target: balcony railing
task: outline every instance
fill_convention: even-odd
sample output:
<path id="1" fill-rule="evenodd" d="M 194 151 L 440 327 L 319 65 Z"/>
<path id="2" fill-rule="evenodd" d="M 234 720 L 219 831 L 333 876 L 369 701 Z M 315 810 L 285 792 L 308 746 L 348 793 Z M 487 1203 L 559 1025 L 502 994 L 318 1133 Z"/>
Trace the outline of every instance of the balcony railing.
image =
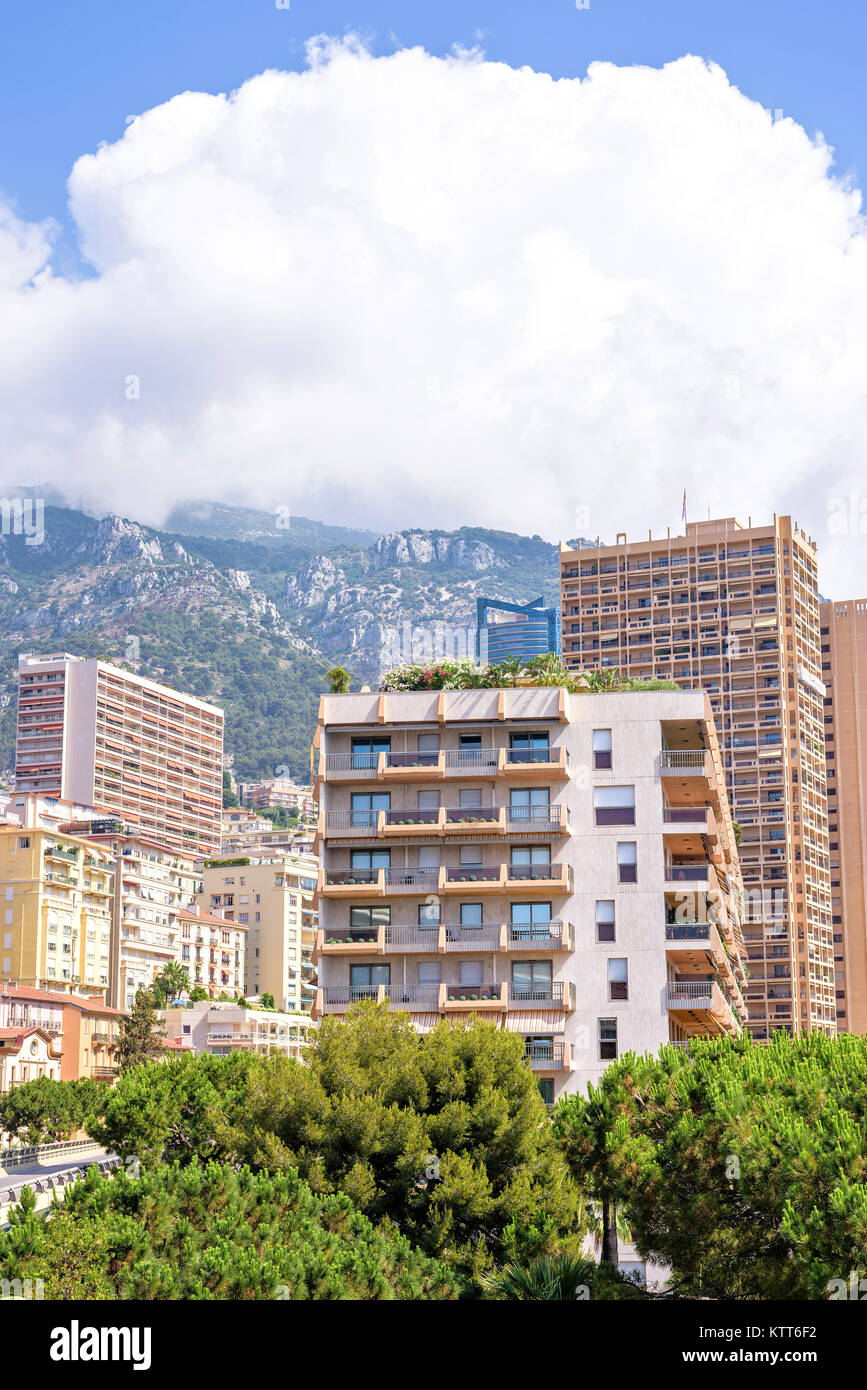
<path id="1" fill-rule="evenodd" d="M 447 867 L 446 872 L 446 884 L 461 883 L 499 883 L 501 878 L 501 866 L 486 867 L 480 866 Z"/>
<path id="2" fill-rule="evenodd" d="M 671 1009 L 688 1009 L 709 1010 L 712 1006 L 714 995 L 712 981 L 705 981 L 693 982 L 682 981 L 668 983 L 666 988 L 667 998 L 667 1007 Z"/>
<path id="3" fill-rule="evenodd" d="M 665 929 L 666 940 L 672 941 L 685 940 L 710 940 L 711 934 L 711 927 L 709 922 L 703 922 L 679 923 L 675 924 L 667 923 Z"/>
<path id="4" fill-rule="evenodd" d="M 322 987 L 323 1005 L 326 1012 L 343 1012 L 352 1005 L 367 999 L 376 1000 L 379 996 L 379 987 L 375 985 L 357 986 L 330 985 Z"/>
<path id="5" fill-rule="evenodd" d="M 525 764 L 548 763 L 556 760 L 559 756 L 559 750 L 547 746 L 531 748 L 511 748 L 506 750 L 506 763 L 511 764 Z"/>
<path id="6" fill-rule="evenodd" d="M 500 925 L 487 925 L 475 926 L 460 924 L 456 925 L 444 925 L 444 948 L 447 952 L 463 950 L 488 952 L 499 950 L 501 946 L 502 932 Z"/>
<path id="7" fill-rule="evenodd" d="M 519 983 L 513 981 L 508 984 L 508 1002 L 511 1007 L 548 1007 L 563 1008 L 567 1002 L 567 990 L 563 981 L 546 981 Z"/>
<path id="8" fill-rule="evenodd" d="M 706 860 L 700 863 L 690 864 L 669 864 L 665 866 L 664 876 L 666 882 L 682 882 L 707 883 L 711 865 Z"/>
<path id="9" fill-rule="evenodd" d="M 563 1042 L 547 1042 L 535 1041 L 527 1044 L 524 1056 L 526 1063 L 535 1071 L 561 1071 L 567 1069 L 567 1044 Z"/>
<path id="10" fill-rule="evenodd" d="M 439 880 L 439 868 L 404 869 L 391 867 L 384 870 L 384 881 L 386 889 L 399 890 L 405 890 L 418 893 L 432 893 L 436 891 Z"/>
<path id="11" fill-rule="evenodd" d="M 704 806 L 696 806 L 694 807 L 665 807 L 663 813 L 663 823 L 668 824 L 693 824 L 700 823 L 706 826 L 707 822 L 708 808 Z"/>
<path id="12" fill-rule="evenodd" d="M 704 771 L 706 764 L 706 750 L 662 750 L 660 762 L 662 771 Z"/>
<path id="13" fill-rule="evenodd" d="M 492 746 L 482 747 L 463 748 L 455 750 L 445 750 L 445 770 L 447 774 L 489 773 L 498 769 L 500 749 Z"/>
<path id="14" fill-rule="evenodd" d="M 508 946 L 513 948 L 553 946 L 563 945 L 569 937 L 569 924 L 559 920 L 535 923 L 510 923 L 508 927 Z"/>

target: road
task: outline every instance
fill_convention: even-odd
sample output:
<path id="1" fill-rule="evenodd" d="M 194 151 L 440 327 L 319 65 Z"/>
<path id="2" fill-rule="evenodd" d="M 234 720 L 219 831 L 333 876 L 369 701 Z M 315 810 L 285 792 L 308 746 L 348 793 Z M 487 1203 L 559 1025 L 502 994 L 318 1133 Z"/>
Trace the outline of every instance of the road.
<path id="1" fill-rule="evenodd" d="M 95 1145 L 76 1154 L 67 1154 L 62 1157 L 47 1156 L 42 1160 L 36 1159 L 28 1164 L 6 1170 L 0 1170 L 0 1224 L 5 1224 L 6 1207 L 19 1199 L 21 1188 L 27 1184 L 37 1192 L 37 1210 L 49 1204 L 52 1192 L 62 1190 L 64 1174 L 74 1179 L 81 1168 L 85 1168 L 91 1164 L 114 1160 L 114 1156 L 109 1154 L 99 1146 Z M 41 1193 L 37 1187 L 38 1183 L 42 1188 Z M 48 1184 L 46 1179 L 54 1179 Z"/>

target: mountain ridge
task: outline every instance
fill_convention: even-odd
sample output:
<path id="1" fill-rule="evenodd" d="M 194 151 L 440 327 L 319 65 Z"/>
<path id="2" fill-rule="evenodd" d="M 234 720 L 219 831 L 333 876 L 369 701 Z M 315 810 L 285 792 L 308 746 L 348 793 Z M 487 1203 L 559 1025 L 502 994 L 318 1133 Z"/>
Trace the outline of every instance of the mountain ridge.
<path id="1" fill-rule="evenodd" d="M 75 655 L 98 655 L 222 705 L 226 710 L 226 747 L 240 776 L 271 775 L 277 766 L 289 765 L 293 776 L 306 779 L 319 694 L 328 687 L 325 671 L 336 662 L 350 666 L 355 684 L 378 679 L 382 667 L 436 652 L 437 641 L 448 654 L 471 654 L 478 596 L 524 601 L 541 593 L 555 603 L 558 583 L 557 547 L 536 537 L 469 526 L 456 529 L 409 527 L 381 535 L 292 516 L 281 530 L 270 512 L 200 502 L 170 513 L 171 527 L 155 527 L 114 513 L 99 518 L 67 505 L 45 505 L 43 542 L 12 532 L 0 536 L 0 766 L 10 768 L 14 757 L 15 665 L 18 651 L 68 650 Z M 214 535 L 180 530 L 198 521 Z"/>

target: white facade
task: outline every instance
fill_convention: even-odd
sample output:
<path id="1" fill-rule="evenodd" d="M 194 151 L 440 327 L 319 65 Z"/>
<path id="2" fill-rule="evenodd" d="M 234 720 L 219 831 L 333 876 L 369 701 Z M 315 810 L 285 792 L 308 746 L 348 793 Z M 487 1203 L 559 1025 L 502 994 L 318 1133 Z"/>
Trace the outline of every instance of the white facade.
<path id="1" fill-rule="evenodd" d="M 487 1017 L 526 1038 L 528 1059 L 550 1100 L 596 1081 L 612 1057 L 707 1033 L 737 1035 L 744 1015 L 739 867 L 710 707 L 704 693 L 672 691 L 571 695 L 557 687 L 323 697 L 317 735 L 320 856 L 317 1014 L 342 1013 L 359 997 L 387 997 L 425 1030 L 442 1017 Z"/>
<path id="2" fill-rule="evenodd" d="M 303 1047 L 313 1026 L 309 1015 L 286 1013 L 203 1001 L 183 1008 L 170 1008 L 159 1013 L 166 1026 L 166 1041 L 173 1052 L 193 1051 L 218 1056 L 226 1056 L 238 1050 L 266 1054 L 272 1049 L 300 1060 Z"/>

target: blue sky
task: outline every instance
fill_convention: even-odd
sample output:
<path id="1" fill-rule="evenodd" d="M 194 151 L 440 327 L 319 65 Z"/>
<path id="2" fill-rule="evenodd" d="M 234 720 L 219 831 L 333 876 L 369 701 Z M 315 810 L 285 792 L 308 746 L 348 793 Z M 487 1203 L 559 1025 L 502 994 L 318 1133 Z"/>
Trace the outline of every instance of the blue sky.
<path id="1" fill-rule="evenodd" d="M 314 0 L 292 0 L 290 9 L 278 9 L 275 0 L 75 0 L 43 0 L 38 4 L 12 0 L 5 6 L 0 53 L 0 190 L 26 219 L 65 218 L 65 180 L 76 157 L 122 135 L 126 116 L 139 113 L 185 90 L 228 91 L 267 67 L 302 68 L 304 40 L 317 33 L 340 35 L 350 29 L 372 36 L 375 52 L 418 43 L 436 54 L 479 41 L 490 58 L 563 76 L 582 75 L 594 59 L 657 66 L 690 51 L 721 63 L 735 84 L 763 106 L 791 115 L 811 133 L 820 129 L 837 151 L 837 169 L 862 175 L 867 166 L 867 139 L 861 66 L 867 29 L 867 5 L 858 0 L 600 0 L 579 11 L 573 0 Z"/>

